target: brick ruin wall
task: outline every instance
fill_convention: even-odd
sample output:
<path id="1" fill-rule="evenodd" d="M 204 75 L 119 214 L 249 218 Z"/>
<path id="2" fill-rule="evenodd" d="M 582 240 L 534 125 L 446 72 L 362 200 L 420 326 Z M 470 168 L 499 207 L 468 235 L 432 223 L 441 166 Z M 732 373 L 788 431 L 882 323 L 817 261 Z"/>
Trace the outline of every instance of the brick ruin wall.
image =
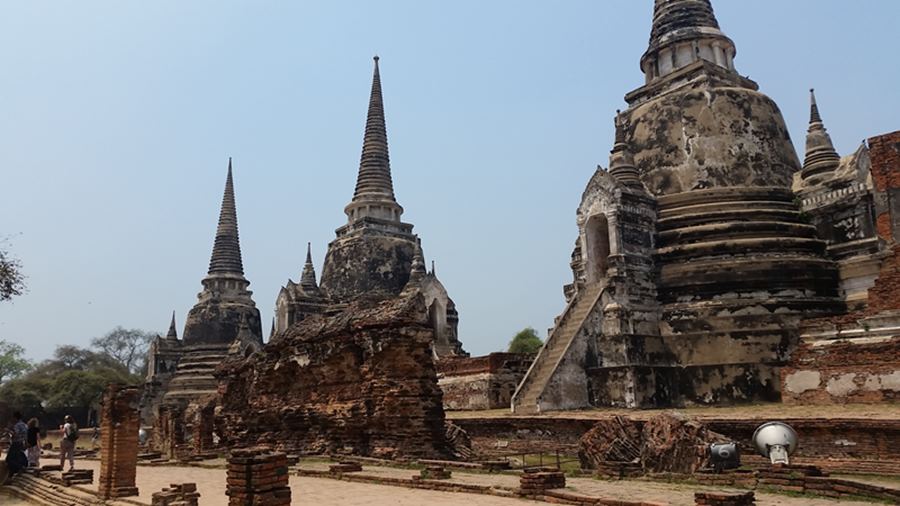
<path id="1" fill-rule="evenodd" d="M 486 356 L 470 358 L 454 357 L 443 358 L 436 363 L 440 387 L 443 393 L 444 410 L 480 410 L 509 408 L 511 399 L 516 388 L 524 377 L 533 359 L 533 355 L 509 353 L 493 353 Z"/>
<path id="2" fill-rule="evenodd" d="M 782 401 L 787 404 L 873 403 L 900 401 L 900 336 L 879 342 L 837 342 L 820 345 L 816 343 L 804 343 L 794 352 L 790 364 L 782 369 Z"/>
<path id="3" fill-rule="evenodd" d="M 830 463 L 831 468 L 850 472 L 877 471 L 872 462 L 879 461 L 884 469 L 900 470 L 900 447 L 896 443 L 900 438 L 900 420 L 834 419 L 785 419 L 797 431 L 801 442 L 795 457 L 801 461 L 818 464 Z M 566 455 L 577 455 L 580 438 L 596 424 L 597 420 L 574 418 L 548 418 L 508 417 L 504 418 L 453 418 L 453 422 L 469 434 L 474 452 L 481 458 L 488 458 L 539 453 L 554 454 L 557 450 Z M 753 432 L 765 420 L 723 419 L 703 420 L 710 430 L 722 434 L 738 443 L 747 462 L 762 464 L 762 457 L 757 457 L 750 443 Z"/>
<path id="4" fill-rule="evenodd" d="M 876 222 L 879 236 L 886 241 L 893 242 L 900 238 L 898 231 L 900 227 L 900 210 L 900 131 L 867 139 L 872 163 L 872 177 L 877 191 L 885 195 L 876 202 Z"/>
<path id="5" fill-rule="evenodd" d="M 443 458 L 447 456 L 442 398 L 432 357 L 433 334 L 421 296 L 392 298 L 382 302 L 358 301 L 338 314 L 312 316 L 286 330 L 280 338 L 246 360 L 223 364 L 217 373 L 220 379 L 220 404 L 217 409 L 216 428 L 221 444 L 231 447 L 271 444 L 282 450 L 305 454 L 347 454 L 388 458 L 401 457 Z"/>
<path id="6" fill-rule="evenodd" d="M 893 255 L 884 261 L 881 272 L 875 286 L 869 290 L 869 311 L 900 309 L 900 243 L 900 206 L 900 131 L 871 138 L 868 141 L 872 166 L 871 172 L 876 190 L 878 195 L 875 202 L 876 224 L 879 237 L 893 246 Z"/>

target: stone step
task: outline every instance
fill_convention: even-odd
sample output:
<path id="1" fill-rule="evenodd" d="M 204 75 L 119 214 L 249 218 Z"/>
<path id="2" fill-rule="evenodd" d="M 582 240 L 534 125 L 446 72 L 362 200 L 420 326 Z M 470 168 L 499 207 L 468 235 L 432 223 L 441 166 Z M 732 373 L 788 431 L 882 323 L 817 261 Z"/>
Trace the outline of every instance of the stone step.
<path id="1" fill-rule="evenodd" d="M 59 485 L 28 475 L 19 475 L 12 481 L 12 486 L 27 495 L 30 500 L 36 501 L 53 506 L 93 506 L 99 502 L 96 497 L 86 493 L 68 489 Z"/>
<path id="2" fill-rule="evenodd" d="M 791 201 L 765 200 L 750 201 L 737 199 L 735 200 L 727 200 L 712 202 L 707 202 L 661 209 L 658 214 L 659 218 L 669 218 L 681 215 L 690 214 L 696 214 L 721 211 L 768 209 L 790 210 L 796 212 L 799 208 Z"/>
<path id="3" fill-rule="evenodd" d="M 826 243 L 818 238 L 776 237 L 771 236 L 762 238 L 744 238 L 708 241 L 658 248 L 655 255 L 667 261 L 683 260 L 691 258 L 704 257 L 730 256 L 736 254 L 750 255 L 758 253 L 780 252 L 778 253 L 807 252 L 819 254 L 824 254 L 826 247 Z"/>
<path id="4" fill-rule="evenodd" d="M 792 223 L 805 223 L 801 220 L 800 213 L 796 210 L 766 208 L 768 209 L 715 211 L 700 213 L 692 213 L 659 219 L 657 223 L 657 231 L 660 233 L 671 230 L 693 226 L 726 222 L 755 221 L 772 221 Z"/>
<path id="5" fill-rule="evenodd" d="M 691 226 L 668 230 L 659 234 L 657 247 L 665 247 L 674 245 L 708 241 L 744 238 L 760 238 L 786 236 L 792 237 L 815 238 L 818 231 L 814 226 L 806 223 L 775 221 L 738 221 L 734 222 L 715 223 Z"/>
<path id="6" fill-rule="evenodd" d="M 536 413 L 538 399 L 552 376 L 558 362 L 590 312 L 598 295 L 603 288 L 603 284 L 593 284 L 585 288 L 573 305 L 569 307 L 564 317 L 564 323 L 552 332 L 545 347 L 538 354 L 533 365 L 521 383 L 513 399 L 514 409 L 517 413 Z"/>

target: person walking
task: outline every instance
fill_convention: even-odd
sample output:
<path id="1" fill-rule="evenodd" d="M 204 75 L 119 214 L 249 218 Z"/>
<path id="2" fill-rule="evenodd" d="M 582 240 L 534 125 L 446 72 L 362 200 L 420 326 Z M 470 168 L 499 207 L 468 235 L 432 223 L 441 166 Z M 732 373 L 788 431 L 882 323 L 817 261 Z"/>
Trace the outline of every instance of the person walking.
<path id="1" fill-rule="evenodd" d="M 78 427 L 74 420 L 71 416 L 67 415 L 65 417 L 65 424 L 60 427 L 63 436 L 60 445 L 61 450 L 60 455 L 60 467 L 64 467 L 66 457 L 70 461 L 69 470 L 74 470 L 74 457 L 75 443 L 78 438 Z"/>
<path id="2" fill-rule="evenodd" d="M 27 445 L 26 454 L 28 462 L 28 466 L 37 468 L 40 467 L 40 463 L 41 449 L 40 444 L 41 440 L 39 422 L 36 418 L 31 418 L 27 424 L 27 434 L 26 441 Z"/>

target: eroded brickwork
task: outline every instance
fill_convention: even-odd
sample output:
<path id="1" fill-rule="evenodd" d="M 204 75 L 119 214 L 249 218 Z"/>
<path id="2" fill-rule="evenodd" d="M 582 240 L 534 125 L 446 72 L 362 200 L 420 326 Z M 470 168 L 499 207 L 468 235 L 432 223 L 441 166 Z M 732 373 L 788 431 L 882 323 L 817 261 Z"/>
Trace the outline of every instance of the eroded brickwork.
<path id="1" fill-rule="evenodd" d="M 291 490 L 288 485 L 289 475 L 286 454 L 273 452 L 267 447 L 257 447 L 232 451 L 228 459 L 227 476 L 227 487 L 226 494 L 229 498 L 228 506 L 289 506 L 291 502 Z"/>
<path id="2" fill-rule="evenodd" d="M 820 345 L 813 343 L 804 343 L 795 352 L 790 365 L 782 369 L 783 401 L 790 404 L 869 403 L 890 402 L 900 400 L 900 336 L 889 340 L 874 342 L 837 342 Z"/>
<path id="3" fill-rule="evenodd" d="M 300 453 L 330 453 L 385 457 L 442 457 L 447 455 L 443 408 L 432 356 L 432 333 L 422 297 L 417 295 L 378 302 L 359 300 L 334 316 L 314 315 L 287 330 L 281 337 L 247 360 L 227 364 L 220 369 L 221 415 L 216 421 L 225 445 L 277 444 L 278 448 Z"/>
<path id="4" fill-rule="evenodd" d="M 101 464 L 99 484 L 99 495 L 105 499 L 138 495 L 136 480 L 137 457 L 139 444 L 138 437 L 140 426 L 139 406 L 140 390 L 111 383 L 104 394 L 101 411 Z"/>

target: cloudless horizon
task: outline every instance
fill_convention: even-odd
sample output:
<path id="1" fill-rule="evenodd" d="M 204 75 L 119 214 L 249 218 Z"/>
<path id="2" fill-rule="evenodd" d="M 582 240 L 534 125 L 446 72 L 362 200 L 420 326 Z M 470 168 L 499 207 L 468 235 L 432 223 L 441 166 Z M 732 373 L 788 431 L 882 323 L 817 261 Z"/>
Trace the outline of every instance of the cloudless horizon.
<path id="1" fill-rule="evenodd" d="M 514 333 L 531 325 L 542 337 L 564 306 L 562 285 L 571 282 L 570 257 L 577 234 L 574 211 L 597 164 L 607 167 L 615 110 L 627 107 L 622 96 L 644 84 L 638 61 L 648 44 L 653 0 L 459 1 L 451 4 L 417 0 L 307 2 L 70 0 L 55 2 L 6 2 L 0 9 L 0 37 L 5 61 L 0 86 L 0 238 L 8 237 L 7 250 L 23 264 L 29 292 L 0 305 L 0 338 L 24 345 L 29 359 L 48 359 L 59 344 L 85 346 L 117 325 L 164 333 L 174 309 L 180 334 L 208 268 L 229 157 L 233 157 L 235 190 L 244 269 L 267 334 L 279 288 L 290 278 L 298 280 L 309 241 L 318 276 L 333 231 L 347 221 L 343 209 L 353 196 L 372 74 L 372 55 L 379 54 L 395 194 L 422 245 L 460 313 L 459 338 L 473 356 L 505 349 Z M 899 1 L 879 0 L 856 4 L 837 0 L 712 0 L 722 30 L 737 43 L 736 70 L 754 80 L 781 108 L 801 160 L 809 115 L 808 88 L 815 87 L 822 116 L 841 156 L 851 154 L 865 138 L 900 129 L 900 67 L 891 56 L 898 43 Z"/>

